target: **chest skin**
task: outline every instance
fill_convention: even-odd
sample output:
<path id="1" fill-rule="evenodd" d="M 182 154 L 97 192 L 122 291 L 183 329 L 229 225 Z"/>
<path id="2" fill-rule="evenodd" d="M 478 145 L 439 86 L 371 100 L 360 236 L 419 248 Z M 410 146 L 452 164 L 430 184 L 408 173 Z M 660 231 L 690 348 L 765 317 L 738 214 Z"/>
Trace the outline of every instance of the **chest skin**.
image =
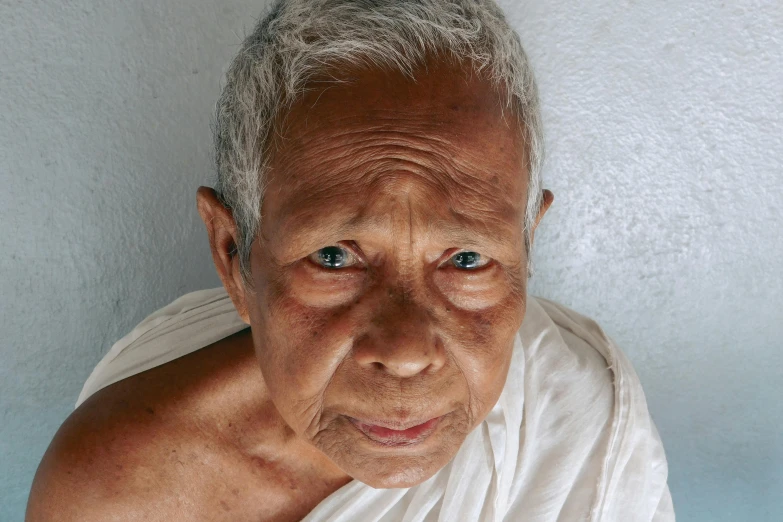
<path id="1" fill-rule="evenodd" d="M 104 486 L 99 501 L 110 502 L 127 515 L 147 520 L 272 521 L 281 522 L 301 520 L 322 500 L 351 480 L 347 475 L 337 476 L 323 466 L 325 457 L 314 449 L 290 441 L 296 437 L 281 427 L 274 405 L 265 396 L 262 375 L 253 351 L 250 333 L 247 329 L 184 357 L 116 383 L 96 393 L 77 410 L 70 421 L 81 424 L 89 434 L 81 442 L 86 460 L 99 466 Z"/>

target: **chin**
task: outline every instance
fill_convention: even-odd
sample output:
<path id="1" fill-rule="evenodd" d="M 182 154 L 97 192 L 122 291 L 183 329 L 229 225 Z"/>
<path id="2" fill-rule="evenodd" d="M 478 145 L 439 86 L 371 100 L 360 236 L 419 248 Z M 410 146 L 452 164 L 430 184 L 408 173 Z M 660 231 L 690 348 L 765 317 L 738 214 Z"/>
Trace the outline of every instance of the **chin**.
<path id="1" fill-rule="evenodd" d="M 364 483 L 376 489 L 407 488 L 417 486 L 433 476 L 441 468 L 435 469 L 428 469 L 424 470 L 419 467 L 401 467 L 398 469 L 385 470 L 379 474 L 376 469 L 369 473 L 356 474 L 354 477 Z"/>
<path id="2" fill-rule="evenodd" d="M 376 489 L 403 488 L 409 488 L 421 484 L 433 476 L 447 464 L 453 456 L 439 450 L 436 454 L 422 455 L 388 455 L 379 457 L 366 455 L 360 461 L 360 465 L 357 461 L 352 462 L 352 469 L 342 468 L 352 477 Z"/>

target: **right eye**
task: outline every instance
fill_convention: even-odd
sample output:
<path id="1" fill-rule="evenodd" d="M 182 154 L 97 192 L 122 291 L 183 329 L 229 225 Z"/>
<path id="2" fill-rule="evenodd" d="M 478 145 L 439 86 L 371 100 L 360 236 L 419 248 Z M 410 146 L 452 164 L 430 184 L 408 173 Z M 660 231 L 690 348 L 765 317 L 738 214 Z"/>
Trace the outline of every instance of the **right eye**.
<path id="1" fill-rule="evenodd" d="M 336 245 L 332 245 L 318 250 L 309 256 L 310 260 L 321 267 L 328 269 L 338 269 L 353 266 L 356 262 L 355 256 L 348 250 L 342 247 Z"/>

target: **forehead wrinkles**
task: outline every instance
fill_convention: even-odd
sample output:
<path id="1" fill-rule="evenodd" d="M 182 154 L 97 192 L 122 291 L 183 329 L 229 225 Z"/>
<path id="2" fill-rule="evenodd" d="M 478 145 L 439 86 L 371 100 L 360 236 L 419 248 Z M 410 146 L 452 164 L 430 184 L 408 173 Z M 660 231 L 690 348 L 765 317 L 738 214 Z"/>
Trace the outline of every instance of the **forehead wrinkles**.
<path id="1" fill-rule="evenodd" d="M 482 147 L 461 146 L 451 138 L 459 133 L 431 132 L 432 126 L 413 118 L 397 118 L 393 123 L 379 122 L 347 128 L 336 127 L 301 133 L 276 158 L 275 173 L 278 194 L 285 197 L 287 207 L 366 193 L 370 188 L 392 196 L 404 186 L 406 190 L 435 198 L 432 202 L 439 205 L 446 203 L 456 210 L 468 203 L 471 213 L 513 219 L 523 198 L 519 190 L 524 173 L 522 161 L 516 161 L 518 154 L 510 154 L 512 161 L 499 161 L 487 158 Z"/>
<path id="2" fill-rule="evenodd" d="M 418 212 L 421 225 L 429 221 L 455 229 L 471 223 L 508 239 L 509 228 L 521 228 L 524 207 L 525 165 L 520 129 L 502 116 L 496 93 L 487 85 L 468 81 L 450 71 L 426 76 L 420 84 L 397 78 L 365 77 L 356 83 L 329 88 L 295 104 L 285 118 L 284 133 L 270 159 L 270 176 L 263 211 L 262 228 L 281 238 L 286 222 L 295 223 L 294 230 L 312 223 L 321 223 L 320 230 L 337 235 L 350 230 L 350 223 L 363 214 L 373 221 L 384 218 L 377 210 L 392 202 L 404 184 Z"/>

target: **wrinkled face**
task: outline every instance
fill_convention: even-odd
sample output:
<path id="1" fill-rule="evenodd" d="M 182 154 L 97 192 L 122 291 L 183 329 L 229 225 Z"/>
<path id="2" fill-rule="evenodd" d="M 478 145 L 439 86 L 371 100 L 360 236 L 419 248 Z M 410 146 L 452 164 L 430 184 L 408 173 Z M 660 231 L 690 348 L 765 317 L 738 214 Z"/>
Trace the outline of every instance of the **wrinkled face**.
<path id="1" fill-rule="evenodd" d="M 295 105 L 286 120 L 272 161 L 259 237 L 254 246 L 250 264 L 256 292 L 248 306 L 257 354 L 273 402 L 286 422 L 348 474 L 374 487 L 410 487 L 427 479 L 449 462 L 470 432 L 493 408 L 505 384 L 514 338 L 525 312 L 527 258 L 522 237 L 527 174 L 520 130 L 508 108 L 504 118 L 499 97 L 489 84 L 456 68 L 440 65 L 419 74 L 415 83 L 395 73 L 352 72 L 350 82 L 314 90 Z"/>

